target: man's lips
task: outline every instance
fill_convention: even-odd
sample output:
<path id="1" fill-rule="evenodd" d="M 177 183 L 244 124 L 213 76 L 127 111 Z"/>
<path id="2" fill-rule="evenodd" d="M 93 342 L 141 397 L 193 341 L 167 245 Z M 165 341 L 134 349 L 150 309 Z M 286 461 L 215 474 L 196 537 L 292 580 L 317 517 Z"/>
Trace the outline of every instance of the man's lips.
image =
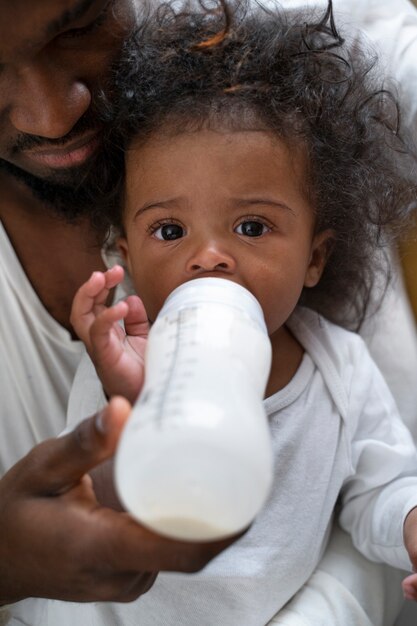
<path id="1" fill-rule="evenodd" d="M 41 147 L 25 151 L 22 151 L 25 157 L 40 164 L 54 169 L 67 168 L 79 165 L 85 162 L 95 151 L 99 144 L 98 134 L 95 130 L 94 133 L 88 133 L 66 145 Z"/>

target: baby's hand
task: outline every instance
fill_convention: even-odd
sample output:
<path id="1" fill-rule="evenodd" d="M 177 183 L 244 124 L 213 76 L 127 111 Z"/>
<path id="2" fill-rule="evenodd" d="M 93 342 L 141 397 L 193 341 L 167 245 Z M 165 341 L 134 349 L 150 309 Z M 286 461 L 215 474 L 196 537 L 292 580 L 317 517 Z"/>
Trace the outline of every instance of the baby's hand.
<path id="1" fill-rule="evenodd" d="M 117 265 L 105 272 L 94 272 L 88 281 L 81 286 L 74 298 L 71 315 L 71 323 L 77 334 L 84 343 L 97 371 L 107 396 L 122 395 L 132 403 L 135 401 L 142 387 L 144 378 L 144 355 L 149 327 L 147 316 L 142 302 L 138 296 L 131 296 L 109 308 L 106 304 L 110 291 L 123 280 L 124 270 Z M 124 329 L 118 322 L 124 319 Z"/>
<path id="2" fill-rule="evenodd" d="M 414 572 L 417 572 L 417 507 L 412 509 L 405 519 L 404 526 L 404 543 L 410 558 Z M 417 600 L 417 573 L 415 573 L 403 579 L 402 585 L 405 598 L 411 600 Z"/>

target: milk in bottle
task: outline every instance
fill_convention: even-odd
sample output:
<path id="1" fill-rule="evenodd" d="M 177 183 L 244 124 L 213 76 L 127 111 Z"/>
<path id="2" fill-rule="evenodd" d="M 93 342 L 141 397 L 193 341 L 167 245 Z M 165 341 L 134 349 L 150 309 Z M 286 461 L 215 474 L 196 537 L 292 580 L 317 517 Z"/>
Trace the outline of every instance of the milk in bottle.
<path id="1" fill-rule="evenodd" d="M 145 384 L 122 435 L 116 456 L 115 467 L 116 487 L 124 506 L 140 523 L 168 537 L 193 541 L 213 540 L 234 534 L 250 524 L 266 500 L 272 480 L 272 450 L 267 420 L 262 402 L 271 366 L 271 347 L 260 305 L 251 293 L 236 283 L 221 278 L 200 278 L 181 284 L 167 299 L 150 331 L 145 362 Z"/>

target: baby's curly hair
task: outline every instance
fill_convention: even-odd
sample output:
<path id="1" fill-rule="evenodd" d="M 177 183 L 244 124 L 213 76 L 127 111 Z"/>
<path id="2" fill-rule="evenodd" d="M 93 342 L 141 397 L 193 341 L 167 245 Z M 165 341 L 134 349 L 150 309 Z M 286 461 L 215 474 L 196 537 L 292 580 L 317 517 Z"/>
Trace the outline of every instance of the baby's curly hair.
<path id="1" fill-rule="evenodd" d="M 399 110 L 395 98 L 385 87 L 375 71 L 375 57 L 353 45 L 348 45 L 336 29 L 330 0 L 326 11 L 309 12 L 238 5 L 219 5 L 211 10 L 194 8 L 175 12 L 172 5 L 165 5 L 149 15 L 133 39 L 126 43 L 123 61 L 117 68 L 115 79 L 116 93 L 107 113 L 113 117 L 109 145 L 126 146 L 132 138 L 146 140 L 153 132 L 182 133 L 207 128 L 234 130 L 266 130 L 274 133 L 289 145 L 302 142 L 308 155 L 306 189 L 316 216 L 316 230 L 333 229 L 335 237 L 329 260 L 317 287 L 304 290 L 300 302 L 342 325 L 358 327 L 365 317 L 378 267 L 388 277 L 388 262 L 381 263 L 383 249 L 399 234 L 408 222 L 416 204 L 415 160 L 400 134 Z M 122 226 L 122 192 L 117 192 L 105 210 L 100 205 L 98 216 L 109 224 Z"/>

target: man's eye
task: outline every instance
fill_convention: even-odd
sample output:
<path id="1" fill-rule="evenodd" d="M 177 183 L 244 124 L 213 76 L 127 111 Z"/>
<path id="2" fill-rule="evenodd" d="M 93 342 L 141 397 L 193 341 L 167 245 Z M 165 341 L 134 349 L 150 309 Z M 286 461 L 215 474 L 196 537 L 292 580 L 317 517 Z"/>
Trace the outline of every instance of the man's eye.
<path id="1" fill-rule="evenodd" d="M 71 28 L 61 33 L 59 36 L 61 39 L 65 39 L 78 38 L 86 36 L 94 32 L 104 24 L 108 16 L 108 10 L 112 2 L 108 1 L 98 15 L 93 21 L 86 25 L 81 27 L 75 28 Z"/>
<path id="2" fill-rule="evenodd" d="M 61 39 L 66 39 L 79 38 L 84 37 L 95 31 L 101 24 L 96 22 L 92 22 L 92 23 L 84 27 L 70 29 L 60 34 Z"/>
<path id="3" fill-rule="evenodd" d="M 173 240 L 178 239 L 184 236 L 184 231 L 183 227 L 177 224 L 165 224 L 162 225 L 154 231 L 154 235 L 157 239 L 164 240 Z"/>
<path id="4" fill-rule="evenodd" d="M 268 227 L 264 224 L 258 221 L 252 220 L 247 220 L 238 225 L 235 230 L 238 234 L 250 237 L 261 237 L 264 233 L 269 231 Z"/>

